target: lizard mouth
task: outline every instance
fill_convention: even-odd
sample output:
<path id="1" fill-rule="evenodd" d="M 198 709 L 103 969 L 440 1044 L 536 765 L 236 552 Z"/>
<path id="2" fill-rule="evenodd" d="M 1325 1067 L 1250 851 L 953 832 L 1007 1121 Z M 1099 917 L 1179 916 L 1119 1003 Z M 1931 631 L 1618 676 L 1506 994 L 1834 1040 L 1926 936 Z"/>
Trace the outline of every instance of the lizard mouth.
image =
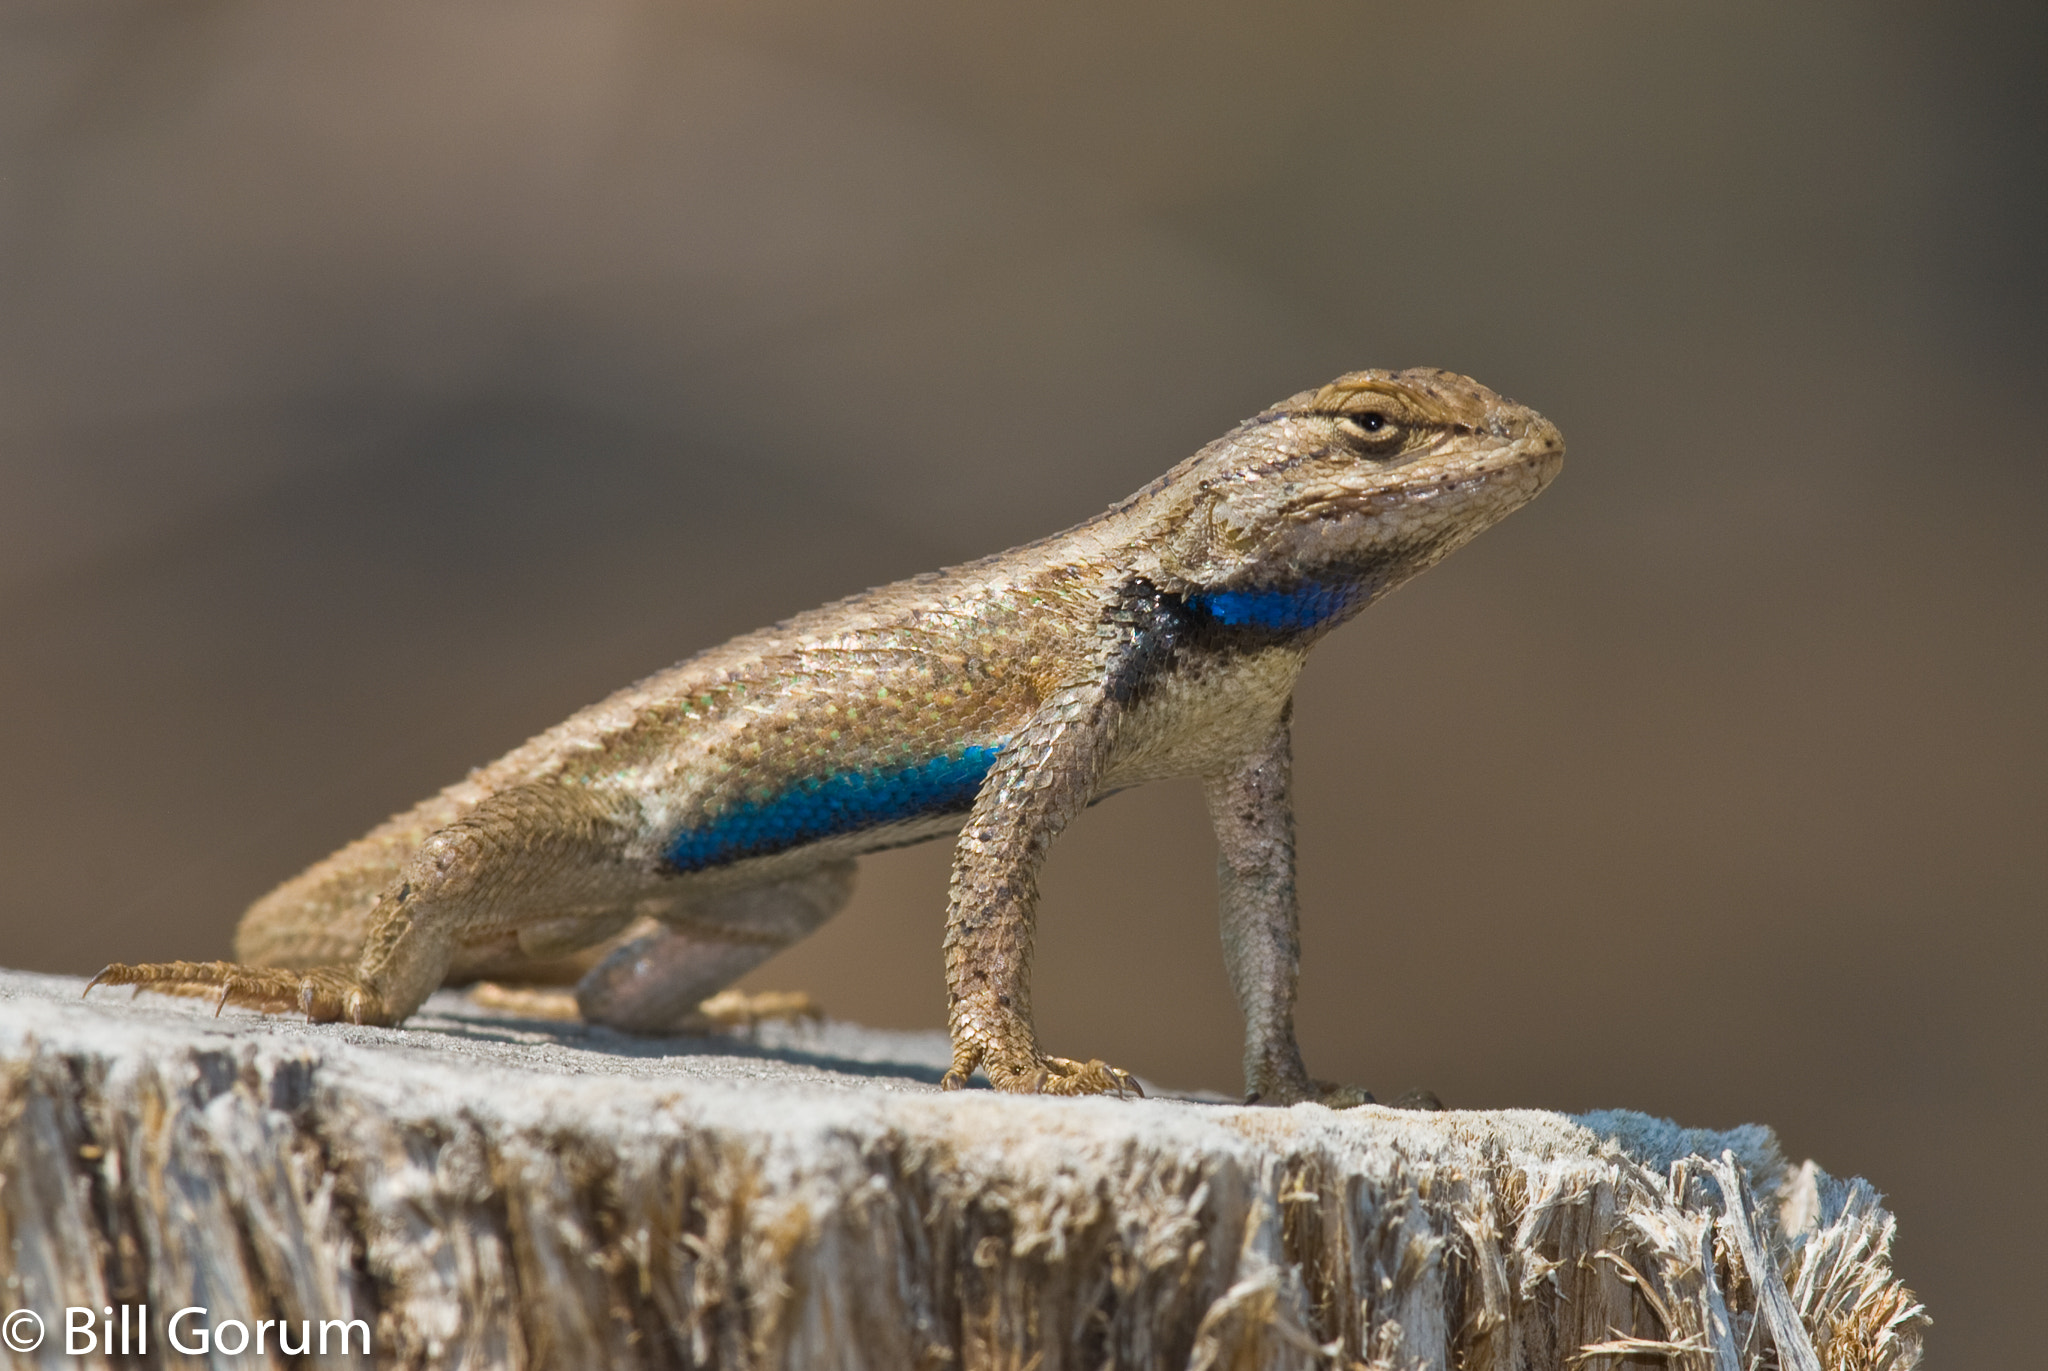
<path id="1" fill-rule="evenodd" d="M 1468 459 L 1449 467 L 1424 460 L 1408 467 L 1372 473 L 1372 479 L 1357 482 L 1332 481 L 1302 490 L 1287 512 L 1293 519 L 1310 520 L 1382 515 L 1426 505 L 1454 505 L 1472 497 L 1509 497 L 1508 510 L 1538 495 L 1562 467 L 1562 442 L 1542 440 L 1540 434 L 1532 441 L 1521 441 L 1481 457 Z"/>

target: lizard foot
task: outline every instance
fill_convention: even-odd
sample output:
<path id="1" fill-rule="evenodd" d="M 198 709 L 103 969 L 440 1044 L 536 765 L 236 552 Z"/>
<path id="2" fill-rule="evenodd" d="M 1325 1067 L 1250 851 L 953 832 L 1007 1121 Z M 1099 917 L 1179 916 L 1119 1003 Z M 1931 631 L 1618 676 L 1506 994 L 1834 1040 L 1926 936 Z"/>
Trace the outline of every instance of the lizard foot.
<path id="1" fill-rule="evenodd" d="M 1432 1091 L 1419 1087 L 1407 1091 L 1387 1103 L 1389 1108 L 1431 1112 L 1445 1112 L 1449 1107 Z"/>
<path id="2" fill-rule="evenodd" d="M 1334 1110 L 1348 1109 L 1377 1102 L 1373 1094 L 1362 1087 L 1318 1080 L 1313 1080 L 1315 1093 L 1310 1098 L 1315 1102 Z"/>
<path id="3" fill-rule="evenodd" d="M 318 968 L 304 972 L 243 966 L 234 962 L 179 962 L 108 965 L 86 985 L 86 993 L 100 985 L 129 985 L 156 993 L 193 997 L 214 997 L 216 1015 L 230 1003 L 270 1013 L 302 1012 L 310 1022 L 346 1021 L 357 1024 L 387 1025 L 393 1021 L 375 994 L 358 983 L 350 973 L 336 968 Z"/>
<path id="4" fill-rule="evenodd" d="M 1043 1059 L 1022 1086 L 998 1088 L 1017 1088 L 1032 1093 L 1060 1095 L 1113 1094 L 1120 1098 L 1131 1096 L 1143 1098 L 1145 1092 L 1130 1073 L 1095 1059 L 1084 1064 L 1068 1059 L 1048 1056 Z"/>
<path id="5" fill-rule="evenodd" d="M 995 1088 L 1005 1092 L 1067 1096 L 1113 1094 L 1120 1098 L 1145 1096 L 1142 1088 L 1132 1074 L 1095 1059 L 1085 1063 L 1059 1057 L 1041 1056 L 1027 1062 L 1023 1069 L 1009 1069 L 985 1060 L 963 1064 L 958 1058 L 942 1082 L 942 1089 L 960 1090 L 976 1065 L 984 1066 Z"/>
<path id="6" fill-rule="evenodd" d="M 818 1021 L 825 1013 L 811 996 L 803 992 L 747 992 L 729 989 L 713 995 L 659 1031 L 694 1033 L 720 1032 L 750 1027 L 765 1021 Z M 468 990 L 468 998 L 479 1007 L 536 1019 L 575 1021 L 582 1017 L 574 992 L 535 986 L 509 986 L 487 981 L 474 983 Z"/>
<path id="7" fill-rule="evenodd" d="M 468 999 L 480 1008 L 513 1014 L 525 1018 L 564 1021 L 575 1021 L 581 1017 L 575 995 L 571 991 L 535 986 L 509 986 L 489 981 L 479 981 L 468 987 Z"/>
<path id="8" fill-rule="evenodd" d="M 720 1030 L 751 1027 L 765 1021 L 819 1021 L 825 1017 L 822 1007 L 807 993 L 769 991 L 753 993 L 728 988 L 699 1003 L 693 1017 L 701 1019 L 707 1026 Z"/>

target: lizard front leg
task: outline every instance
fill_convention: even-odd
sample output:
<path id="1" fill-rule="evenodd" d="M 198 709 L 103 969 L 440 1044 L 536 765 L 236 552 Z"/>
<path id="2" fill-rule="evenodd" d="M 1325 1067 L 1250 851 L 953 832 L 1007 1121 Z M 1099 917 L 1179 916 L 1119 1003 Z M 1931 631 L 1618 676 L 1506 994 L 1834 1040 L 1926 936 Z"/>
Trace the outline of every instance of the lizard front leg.
<path id="1" fill-rule="evenodd" d="M 944 1086 L 958 1090 L 979 1065 L 998 1090 L 1061 1095 L 1142 1092 L 1128 1073 L 1095 1060 L 1084 1063 L 1045 1055 L 1038 1047 L 1030 1008 L 1029 987 L 1038 873 L 1051 842 L 1090 799 L 1110 745 L 1115 703 L 1096 685 L 1059 692 L 1006 745 L 982 786 L 956 848 L 945 948 L 953 1058 Z"/>
<path id="2" fill-rule="evenodd" d="M 1297 1044 L 1294 1017 L 1300 959 L 1291 783 L 1290 706 L 1265 742 L 1229 770 L 1205 779 L 1206 798 L 1219 848 L 1219 905 L 1222 941 L 1230 979 L 1246 1022 L 1245 1057 L 1246 1103 L 1284 1105 L 1310 1099 L 1341 1108 L 1373 1101 L 1369 1091 L 1310 1080 Z"/>

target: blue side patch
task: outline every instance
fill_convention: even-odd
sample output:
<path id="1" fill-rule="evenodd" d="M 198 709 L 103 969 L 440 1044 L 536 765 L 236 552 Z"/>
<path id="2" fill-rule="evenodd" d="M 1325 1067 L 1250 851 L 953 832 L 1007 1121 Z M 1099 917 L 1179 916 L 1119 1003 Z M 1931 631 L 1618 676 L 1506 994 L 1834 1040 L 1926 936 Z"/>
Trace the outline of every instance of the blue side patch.
<path id="1" fill-rule="evenodd" d="M 669 864 L 679 871 L 693 871 L 794 848 L 821 839 L 927 815 L 967 811 L 1001 748 L 990 746 L 972 746 L 925 762 L 890 769 L 839 772 L 800 780 L 772 798 L 736 805 L 705 826 L 680 833 L 664 854 Z"/>
<path id="2" fill-rule="evenodd" d="M 1199 592 L 1187 598 L 1191 607 L 1222 624 L 1276 630 L 1308 630 L 1344 613 L 1357 599 L 1360 587 L 1350 583 L 1307 582 L 1283 589 Z"/>

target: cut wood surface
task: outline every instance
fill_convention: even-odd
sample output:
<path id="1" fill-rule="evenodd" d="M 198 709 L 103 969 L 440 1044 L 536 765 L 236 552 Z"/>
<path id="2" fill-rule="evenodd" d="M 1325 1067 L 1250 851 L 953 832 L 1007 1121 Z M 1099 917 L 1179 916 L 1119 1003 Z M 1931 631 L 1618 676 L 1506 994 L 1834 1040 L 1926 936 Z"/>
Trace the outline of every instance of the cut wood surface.
<path id="1" fill-rule="evenodd" d="M 1264 1109 L 1189 1100 L 1037 1099 L 935 1089 L 948 1058 L 944 1037 L 825 1024 L 764 1026 L 743 1037 L 646 1039 L 492 1012 L 443 991 L 403 1030 L 319 1026 L 118 993 L 81 1001 L 79 980 L 0 972 L 0 1316 L 32 1310 L 46 1328 L 39 1347 L 5 1353 L 19 1366 L 365 1364 L 402 1366 L 976 1368 L 1470 1367 L 1906 1368 L 1918 1363 L 1925 1316 L 1889 1268 L 1893 1222 L 1868 1184 L 1786 1164 L 1765 1127 L 1699 1132 L 1634 1113 Z M 149 1333 L 148 1354 L 107 1360 L 103 1338 L 125 1307 Z M 90 1355 L 67 1355 L 67 1309 L 108 1310 Z M 189 1359 L 169 1346 L 166 1323 L 189 1307 L 180 1340 L 211 1328 L 214 1350 Z M 352 1353 L 279 1354 L 353 1322 Z M 263 1322 L 266 1352 L 221 1353 Z"/>

